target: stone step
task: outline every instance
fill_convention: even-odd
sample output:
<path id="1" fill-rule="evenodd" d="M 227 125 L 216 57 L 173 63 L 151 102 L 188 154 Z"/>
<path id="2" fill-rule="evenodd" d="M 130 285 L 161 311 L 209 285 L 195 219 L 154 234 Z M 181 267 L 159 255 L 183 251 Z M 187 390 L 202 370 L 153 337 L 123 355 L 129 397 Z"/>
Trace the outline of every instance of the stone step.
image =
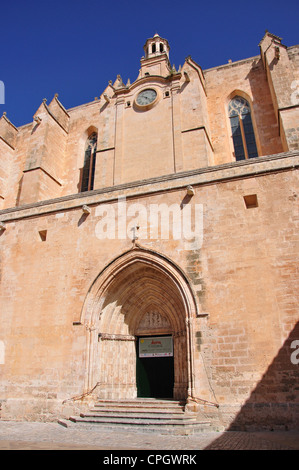
<path id="1" fill-rule="evenodd" d="M 80 413 L 80 418 L 86 418 L 87 420 L 90 418 L 114 420 L 120 419 L 127 420 L 143 420 L 161 422 L 162 420 L 166 421 L 181 422 L 179 423 L 186 422 L 195 421 L 196 417 L 192 415 L 188 416 L 183 413 L 179 415 L 167 413 L 143 413 L 121 412 L 117 413 L 113 412 L 108 414 L 100 412 L 86 412 L 84 413 Z"/>
<path id="2" fill-rule="evenodd" d="M 158 431 L 164 433 L 174 433 L 184 435 L 192 434 L 196 432 L 201 432 L 210 428 L 210 422 L 204 419 L 200 419 L 192 414 L 184 413 L 184 407 L 185 403 L 181 401 L 154 399 L 144 399 L 123 400 L 98 400 L 88 411 L 80 413 L 80 416 L 72 416 L 67 420 L 59 420 L 58 423 L 66 427 L 78 426 L 89 427 L 94 430 L 97 425 L 106 429 L 112 429 L 148 431 Z"/>
<path id="3" fill-rule="evenodd" d="M 108 415 L 116 413 L 129 414 L 133 413 L 137 415 L 142 414 L 161 414 L 170 413 L 177 416 L 184 415 L 183 409 L 172 409 L 166 410 L 162 408 L 148 408 L 140 406 L 141 407 L 135 408 L 119 407 L 107 408 L 103 406 L 98 406 L 100 407 L 92 408 L 88 411 L 99 414 L 100 413 L 104 413 Z"/>
<path id="4" fill-rule="evenodd" d="M 94 403 L 94 409 L 104 410 L 106 409 L 123 410 L 146 411 L 152 412 L 156 411 L 158 412 L 162 411 L 177 412 L 184 412 L 184 403 L 182 402 L 157 401 L 128 400 L 116 401 L 110 400 L 102 400 Z"/>
<path id="5" fill-rule="evenodd" d="M 139 406 L 148 407 L 179 408 L 184 408 L 185 404 L 185 401 L 180 401 L 156 399 L 132 399 L 112 400 L 98 399 L 94 406 L 104 406 L 111 405 L 119 407 L 125 406 L 130 407 L 137 407 Z"/>
<path id="6" fill-rule="evenodd" d="M 133 417 L 105 417 L 89 416 L 85 414 L 82 416 L 72 416 L 68 419 L 73 422 L 98 423 L 110 423 L 129 424 L 133 425 L 138 424 L 148 425 L 152 424 L 156 424 L 161 425 L 161 424 L 168 425 L 180 425 L 192 423 L 196 423 L 196 420 L 191 418 L 183 418 L 177 419 L 169 417 L 154 418 L 148 417 L 139 418 Z"/>
<path id="7" fill-rule="evenodd" d="M 134 424 L 107 421 L 109 422 L 97 422 L 75 421 L 77 422 L 61 419 L 57 422 L 64 427 L 91 431 L 96 431 L 98 425 L 100 429 L 104 429 L 108 431 L 132 433 L 140 432 L 143 433 L 158 433 L 162 435 L 172 434 L 173 435 L 184 435 L 184 436 L 212 430 L 210 423 L 204 422 L 190 422 L 182 424 L 176 423 L 174 425 L 168 422 L 164 423 L 159 422 L 159 424 L 150 423 L 148 424 L 135 422 Z"/>

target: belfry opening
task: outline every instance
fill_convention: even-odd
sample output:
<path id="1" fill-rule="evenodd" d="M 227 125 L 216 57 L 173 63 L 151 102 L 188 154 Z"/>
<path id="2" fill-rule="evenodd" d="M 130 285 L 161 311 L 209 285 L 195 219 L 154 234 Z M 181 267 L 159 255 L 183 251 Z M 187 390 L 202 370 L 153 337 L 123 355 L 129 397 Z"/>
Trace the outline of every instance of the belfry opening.
<path id="1" fill-rule="evenodd" d="M 140 250 L 133 250 L 109 265 L 94 283 L 87 300 L 86 317 L 93 324 L 88 341 L 90 345 L 88 362 L 89 378 L 88 388 L 98 384 L 97 394 L 100 399 L 117 399 L 142 397 L 187 399 L 191 389 L 191 361 L 189 355 L 189 336 L 187 318 L 190 314 L 190 302 L 183 286 L 183 276 L 174 265 L 152 253 Z"/>

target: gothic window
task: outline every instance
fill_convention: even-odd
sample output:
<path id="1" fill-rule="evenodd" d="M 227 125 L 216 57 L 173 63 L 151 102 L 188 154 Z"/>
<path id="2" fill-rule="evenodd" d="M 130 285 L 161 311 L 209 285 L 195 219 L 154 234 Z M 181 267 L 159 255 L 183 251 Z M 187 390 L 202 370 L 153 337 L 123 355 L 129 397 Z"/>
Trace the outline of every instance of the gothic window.
<path id="1" fill-rule="evenodd" d="M 92 190 L 94 185 L 94 179 L 96 159 L 97 137 L 97 133 L 93 132 L 87 140 L 85 148 L 84 166 L 83 168 L 82 179 L 81 190 L 82 192 Z"/>
<path id="2" fill-rule="evenodd" d="M 253 127 L 252 123 L 250 105 L 245 99 L 239 96 L 236 96 L 230 101 L 228 109 L 231 126 L 235 155 L 236 161 L 240 160 L 257 157 L 258 155 Z"/>

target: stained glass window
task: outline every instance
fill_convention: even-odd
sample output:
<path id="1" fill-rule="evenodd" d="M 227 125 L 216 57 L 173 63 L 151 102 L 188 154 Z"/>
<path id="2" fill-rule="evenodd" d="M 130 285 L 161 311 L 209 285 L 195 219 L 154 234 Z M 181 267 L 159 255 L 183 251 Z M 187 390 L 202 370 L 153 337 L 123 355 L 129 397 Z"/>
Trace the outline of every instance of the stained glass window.
<path id="1" fill-rule="evenodd" d="M 228 110 L 230 120 L 236 160 L 239 160 L 258 157 L 258 154 L 256 144 L 249 103 L 243 98 L 239 96 L 235 96 L 229 103 Z"/>
<path id="2" fill-rule="evenodd" d="M 94 179 L 96 159 L 97 137 L 97 133 L 93 133 L 87 140 L 85 149 L 84 168 L 83 166 L 82 181 L 81 190 L 82 192 L 92 190 L 94 185 Z"/>

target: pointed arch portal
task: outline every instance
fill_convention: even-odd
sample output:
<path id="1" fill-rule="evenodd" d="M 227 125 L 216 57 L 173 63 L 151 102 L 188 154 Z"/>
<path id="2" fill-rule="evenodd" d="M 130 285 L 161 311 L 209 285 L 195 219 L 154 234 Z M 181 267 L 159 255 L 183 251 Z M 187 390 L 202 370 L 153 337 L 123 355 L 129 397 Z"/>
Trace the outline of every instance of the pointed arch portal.
<path id="1" fill-rule="evenodd" d="M 137 385 L 140 366 L 137 343 L 140 337 L 146 339 L 157 336 L 171 338 L 173 346 L 173 363 L 168 359 L 168 367 L 162 357 L 151 367 L 157 370 L 164 367 L 164 372 L 160 372 L 162 376 L 166 375 L 172 383 L 168 386 L 169 394 L 176 399 L 185 399 L 189 396 L 193 396 L 193 381 L 194 383 L 192 352 L 192 319 L 196 316 L 197 308 L 194 295 L 186 277 L 179 267 L 161 254 L 137 246 L 113 261 L 102 271 L 92 284 L 84 303 L 81 319 L 88 331 L 86 365 L 87 374 L 85 388 L 89 389 L 98 384 L 97 393 L 100 398 L 135 398 L 138 394 Z M 167 375 L 166 371 L 171 368 L 174 370 Z M 148 376 L 146 380 L 154 380 Z"/>

